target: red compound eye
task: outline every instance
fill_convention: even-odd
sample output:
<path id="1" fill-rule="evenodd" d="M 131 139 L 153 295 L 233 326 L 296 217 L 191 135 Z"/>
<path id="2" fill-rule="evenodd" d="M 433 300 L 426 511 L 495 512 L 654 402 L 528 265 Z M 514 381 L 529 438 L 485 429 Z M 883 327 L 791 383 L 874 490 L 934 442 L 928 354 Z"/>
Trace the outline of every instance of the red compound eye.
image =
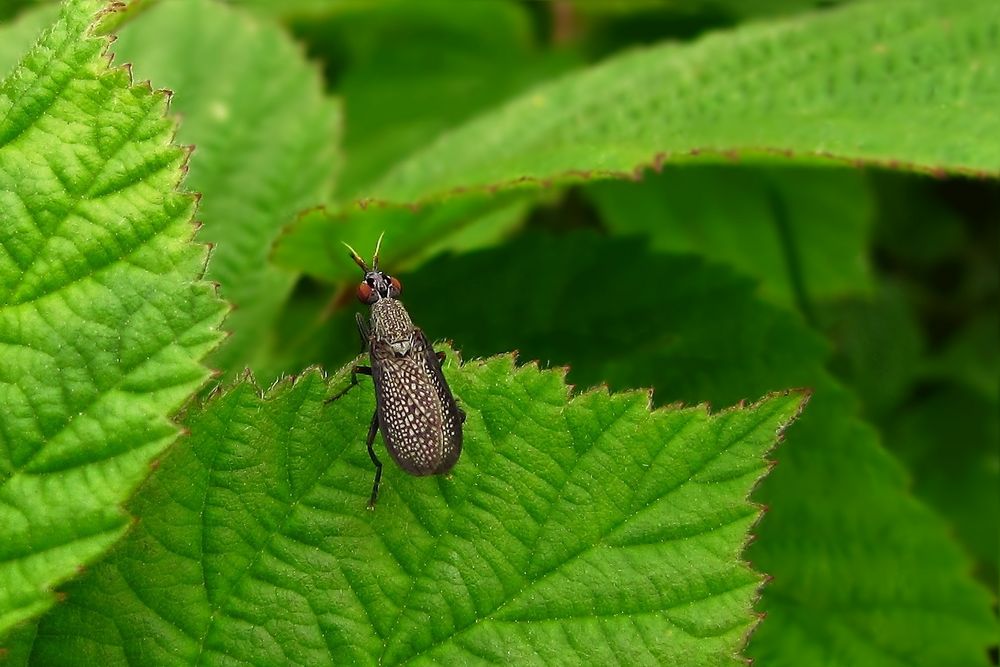
<path id="1" fill-rule="evenodd" d="M 400 281 L 394 277 L 390 277 L 390 283 L 397 293 L 401 293 L 402 287 Z"/>
<path id="2" fill-rule="evenodd" d="M 372 289 L 366 282 L 362 282 L 357 289 L 357 298 L 363 303 L 368 303 L 372 293 Z"/>

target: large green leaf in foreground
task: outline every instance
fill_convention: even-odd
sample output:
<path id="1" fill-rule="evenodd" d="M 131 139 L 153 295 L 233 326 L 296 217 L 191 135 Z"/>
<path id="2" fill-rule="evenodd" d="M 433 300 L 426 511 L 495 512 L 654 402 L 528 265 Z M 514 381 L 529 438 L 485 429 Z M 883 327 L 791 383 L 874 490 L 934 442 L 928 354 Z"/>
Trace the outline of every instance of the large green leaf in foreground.
<path id="1" fill-rule="evenodd" d="M 970 564 L 938 515 L 914 497 L 903 467 L 881 447 L 875 430 L 858 418 L 856 400 L 825 370 L 826 348 L 821 338 L 790 313 L 755 299 L 753 283 L 696 258 L 652 253 L 634 240 L 616 240 L 578 233 L 558 236 L 530 235 L 502 248 L 438 259 L 416 274 L 401 275 L 408 307 L 428 333 L 455 338 L 473 355 L 517 346 L 525 357 L 572 366 L 567 379 L 583 387 L 606 381 L 613 388 L 654 385 L 656 402 L 708 400 L 722 406 L 780 387 L 809 386 L 815 390 L 809 406 L 774 456 L 778 464 L 753 496 L 770 507 L 747 554 L 756 567 L 773 577 L 757 607 L 768 616 L 752 637 L 748 653 L 764 665 L 855 667 L 859 665 L 927 666 L 989 664 L 986 649 L 997 636 L 990 596 L 970 575 Z M 963 457 L 947 470 L 978 486 L 988 474 L 970 474 L 972 466 L 990 463 L 982 458 Z M 471 277 L 490 276 L 475 282 L 475 298 L 441 299 Z M 967 433 L 953 428 L 953 438 Z"/>
<path id="2" fill-rule="evenodd" d="M 995 0 L 899 0 L 861 3 L 773 23 L 748 25 L 682 46 L 671 44 L 630 52 L 530 91 L 501 109 L 482 116 L 411 157 L 364 194 L 398 203 L 420 201 L 466 187 L 489 187 L 592 175 L 629 175 L 642 165 L 707 153 L 792 154 L 905 166 L 922 170 L 946 170 L 1000 174 L 1000 157 L 985 137 L 1000 136 L 1000 96 L 1000 17 Z"/>
<path id="3" fill-rule="evenodd" d="M 762 579 L 739 556 L 760 510 L 746 496 L 768 467 L 763 457 L 805 401 L 800 393 L 772 396 L 755 405 L 711 415 L 702 407 L 649 410 L 646 392 L 615 394 L 595 390 L 570 399 L 561 372 L 514 366 L 510 356 L 460 366 L 449 360 L 444 369 L 467 414 L 464 454 L 450 478 L 414 478 L 388 463 L 376 511 L 365 510 L 373 470 L 363 444 L 374 401 L 368 384 L 323 407 L 330 390 L 317 371 L 275 386 L 263 400 L 252 383 L 242 382 L 189 416 L 190 439 L 167 460 L 130 506 L 143 519 L 113 555 L 69 591 L 67 600 L 43 620 L 33 641 L 32 659 L 40 664 L 125 662 L 151 664 L 231 661 L 262 664 L 397 663 L 419 658 L 454 664 L 479 660 L 516 663 L 574 661 L 706 665 L 733 664 L 756 618 L 751 607 Z M 338 389 L 348 380 L 342 371 L 331 384 Z"/>
<path id="4" fill-rule="evenodd" d="M 106 40 L 87 34 L 100 2 L 68 2 L 54 27 L 0 86 L 0 495 L 0 632 L 48 607 L 54 599 L 52 589 L 96 558 L 124 533 L 130 519 L 119 506 L 146 475 L 151 461 L 174 439 L 177 429 L 167 418 L 208 376 L 197 360 L 215 344 L 222 308 L 207 283 L 198 281 L 206 259 L 205 248 L 191 243 L 194 198 L 176 191 L 187 153 L 170 143 L 175 126 L 165 118 L 168 97 L 145 86 L 133 86 L 126 69 L 107 69 Z"/>

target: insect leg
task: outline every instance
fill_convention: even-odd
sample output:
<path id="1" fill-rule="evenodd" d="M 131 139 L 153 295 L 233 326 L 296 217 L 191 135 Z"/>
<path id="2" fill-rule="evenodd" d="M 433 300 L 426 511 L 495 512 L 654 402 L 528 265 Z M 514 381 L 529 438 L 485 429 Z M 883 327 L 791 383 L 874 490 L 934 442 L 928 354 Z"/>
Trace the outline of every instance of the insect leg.
<path id="1" fill-rule="evenodd" d="M 365 352 L 370 339 L 370 332 L 368 327 L 365 322 L 363 317 L 360 313 L 356 313 L 356 320 L 359 336 L 361 340 L 361 351 Z"/>
<path id="2" fill-rule="evenodd" d="M 360 374 L 371 376 L 372 374 L 372 368 L 365 366 L 354 366 L 351 373 L 351 382 L 346 388 L 324 401 L 324 405 L 328 404 L 337 400 L 349 391 L 353 387 L 358 384 L 357 375 Z"/>
<path id="3" fill-rule="evenodd" d="M 382 471 L 382 464 L 376 455 L 373 449 L 373 445 L 378 429 L 378 411 L 376 410 L 373 416 L 366 443 L 369 455 L 376 469 L 371 495 L 367 505 L 368 509 L 374 510 L 377 499 Z"/>
<path id="4" fill-rule="evenodd" d="M 446 353 L 443 351 L 439 351 L 435 353 L 437 357 L 439 362 L 443 362 L 446 358 Z"/>

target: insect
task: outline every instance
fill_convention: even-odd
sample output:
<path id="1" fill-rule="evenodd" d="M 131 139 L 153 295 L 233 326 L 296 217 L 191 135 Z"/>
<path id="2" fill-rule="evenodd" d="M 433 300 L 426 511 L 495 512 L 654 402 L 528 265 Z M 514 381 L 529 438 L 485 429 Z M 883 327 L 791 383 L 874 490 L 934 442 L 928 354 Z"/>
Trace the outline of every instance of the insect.
<path id="1" fill-rule="evenodd" d="M 377 500 L 383 466 L 372 446 L 380 429 L 388 452 L 404 471 L 419 476 L 448 473 L 453 467 L 461 454 L 465 413 L 459 408 L 440 367 L 446 353 L 435 352 L 422 330 L 414 326 L 405 308 L 398 298 L 402 289 L 400 281 L 379 269 L 380 235 L 370 268 L 354 249 L 345 243 L 353 260 L 364 271 L 364 278 L 357 288 L 357 299 L 370 307 L 370 326 L 359 312 L 355 316 L 364 348 L 369 352 L 370 366 L 356 366 L 352 369 L 350 386 L 326 402 L 333 402 L 357 384 L 359 374 L 372 376 L 375 389 L 376 407 L 367 436 L 367 450 L 376 470 L 368 508 L 373 509 Z"/>

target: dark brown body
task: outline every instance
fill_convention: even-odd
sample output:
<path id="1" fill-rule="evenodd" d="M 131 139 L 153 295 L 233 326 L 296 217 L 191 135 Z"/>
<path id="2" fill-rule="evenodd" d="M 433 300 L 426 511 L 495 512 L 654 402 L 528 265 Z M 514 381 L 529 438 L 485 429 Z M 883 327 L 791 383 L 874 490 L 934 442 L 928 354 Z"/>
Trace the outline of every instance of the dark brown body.
<path id="1" fill-rule="evenodd" d="M 377 500 L 383 465 L 372 447 L 378 432 L 382 431 L 387 450 L 402 469 L 411 474 L 421 476 L 446 473 L 453 468 L 461 454 L 465 414 L 457 405 L 441 369 L 444 353 L 436 353 L 421 330 L 414 326 L 405 308 L 398 299 L 402 287 L 399 281 L 378 269 L 378 249 L 381 243 L 380 237 L 371 267 L 349 246 L 352 258 L 366 274 L 357 291 L 359 300 L 371 307 L 370 326 L 359 313 L 356 318 L 360 335 L 370 358 L 371 366 L 355 366 L 352 372 L 350 386 L 326 402 L 334 401 L 356 384 L 358 374 L 371 375 L 375 384 L 376 406 L 366 441 L 368 452 L 376 470 L 368 506 L 372 510 Z"/>
<path id="2" fill-rule="evenodd" d="M 462 416 L 443 375 L 440 361 L 421 330 L 414 330 L 410 354 L 400 356 L 384 343 L 373 341 L 371 349 L 371 360 L 376 393 L 379 398 L 377 408 L 378 421 L 389 453 L 402 469 L 414 475 L 444 474 L 451 469 L 460 456 L 462 444 Z"/>

